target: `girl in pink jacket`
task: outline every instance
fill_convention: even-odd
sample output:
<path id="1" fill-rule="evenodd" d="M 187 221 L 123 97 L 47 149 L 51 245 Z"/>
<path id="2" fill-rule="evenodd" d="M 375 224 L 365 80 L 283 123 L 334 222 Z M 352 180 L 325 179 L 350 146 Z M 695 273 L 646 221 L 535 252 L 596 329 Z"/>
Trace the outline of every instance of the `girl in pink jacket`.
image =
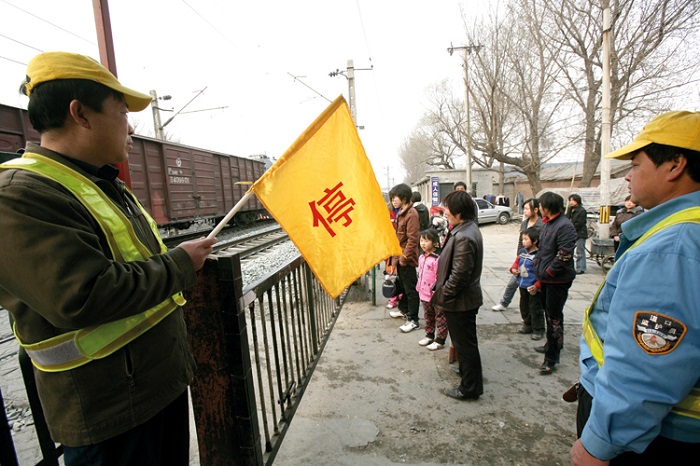
<path id="1" fill-rule="evenodd" d="M 444 346 L 448 331 L 444 311 L 430 306 L 430 300 L 434 291 L 433 287 L 436 281 L 439 257 L 436 252 L 437 247 L 439 247 L 439 238 L 437 232 L 433 229 L 428 229 L 420 232 L 420 247 L 424 252 L 420 255 L 419 260 L 417 290 L 424 309 L 425 328 L 426 336 L 417 343 L 422 346 L 427 346 L 427 349 L 433 351 L 443 348 Z"/>

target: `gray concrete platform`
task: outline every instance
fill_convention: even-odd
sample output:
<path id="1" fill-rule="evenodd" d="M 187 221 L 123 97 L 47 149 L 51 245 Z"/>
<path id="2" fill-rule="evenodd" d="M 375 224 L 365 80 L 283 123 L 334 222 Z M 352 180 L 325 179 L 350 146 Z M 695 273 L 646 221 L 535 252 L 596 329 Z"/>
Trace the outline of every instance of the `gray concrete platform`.
<path id="1" fill-rule="evenodd" d="M 519 225 L 514 222 L 507 225 L 485 225 L 481 227 L 485 245 L 484 268 L 482 279 L 485 302 L 476 320 L 485 381 L 484 394 L 478 401 L 457 401 L 442 395 L 442 389 L 458 385 L 458 377 L 449 369 L 447 348 L 432 353 L 416 343 L 424 336 L 422 329 L 404 335 L 398 328 L 402 321 L 389 317 L 385 299 L 379 295 L 377 307 L 365 302 L 346 303 L 279 452 L 275 464 L 285 466 L 305 464 L 320 465 L 390 465 L 399 464 L 432 465 L 569 465 L 568 451 L 575 438 L 575 405 L 564 402 L 560 395 L 578 379 L 577 355 L 583 312 L 603 278 L 603 272 L 593 260 L 588 262 L 588 272 L 575 280 L 565 310 L 565 345 L 557 371 L 549 376 L 541 376 L 537 369 L 544 358 L 532 348 L 539 343 L 515 332 L 521 322 L 516 299 L 506 312 L 493 312 L 490 307 L 499 302 L 509 277 L 508 269 L 514 260 Z"/>

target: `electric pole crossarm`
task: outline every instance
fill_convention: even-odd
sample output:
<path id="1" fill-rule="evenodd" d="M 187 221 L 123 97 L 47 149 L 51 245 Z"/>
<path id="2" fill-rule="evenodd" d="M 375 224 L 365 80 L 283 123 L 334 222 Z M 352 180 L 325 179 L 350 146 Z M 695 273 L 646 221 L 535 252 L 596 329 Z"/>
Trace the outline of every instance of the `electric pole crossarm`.
<path id="1" fill-rule="evenodd" d="M 179 110 L 171 117 L 161 126 L 161 129 L 165 127 L 190 104 L 198 97 L 208 88 L 206 87 L 200 91 L 189 101 Z"/>

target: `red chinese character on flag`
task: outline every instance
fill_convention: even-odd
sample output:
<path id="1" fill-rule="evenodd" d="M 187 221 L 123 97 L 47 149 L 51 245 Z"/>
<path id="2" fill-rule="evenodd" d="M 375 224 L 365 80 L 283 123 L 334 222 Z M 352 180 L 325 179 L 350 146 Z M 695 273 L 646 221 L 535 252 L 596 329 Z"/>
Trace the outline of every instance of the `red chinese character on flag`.
<path id="1" fill-rule="evenodd" d="M 325 194 L 320 200 L 310 202 L 309 205 L 312 211 L 313 219 L 313 226 L 318 227 L 320 223 L 328 232 L 334 238 L 336 234 L 331 227 L 331 223 L 337 223 L 341 220 L 345 220 L 342 226 L 347 227 L 353 222 L 349 215 L 354 208 L 355 202 L 352 198 L 347 198 L 340 188 L 344 185 L 340 181 L 333 189 L 324 189 Z M 324 215 L 320 210 L 319 207 L 326 211 Z"/>

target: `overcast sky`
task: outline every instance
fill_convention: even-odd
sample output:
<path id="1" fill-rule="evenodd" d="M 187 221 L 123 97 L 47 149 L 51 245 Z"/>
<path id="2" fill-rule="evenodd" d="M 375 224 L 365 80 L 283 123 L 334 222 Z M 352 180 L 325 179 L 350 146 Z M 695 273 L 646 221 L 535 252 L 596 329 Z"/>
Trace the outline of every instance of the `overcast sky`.
<path id="1" fill-rule="evenodd" d="M 178 115 L 165 130 L 184 144 L 240 155 L 265 154 L 276 159 L 336 96 L 343 94 L 347 100 L 348 82 L 344 76 L 329 77 L 331 71 L 346 69 L 348 60 L 353 59 L 356 70 L 357 123 L 365 128 L 359 132 L 382 188 L 387 186 L 387 166 L 392 184 L 403 180 L 397 151 L 425 111 L 428 87 L 447 78 L 459 93 L 462 85 L 461 57 L 446 53 L 450 44 L 464 45 L 465 35 L 460 5 L 472 16 L 481 12 L 477 6 L 488 2 L 470 0 L 317 0 L 234 2 L 219 0 L 112 0 L 109 4 L 119 79 L 124 84 L 146 93 L 151 89 L 174 98 L 161 107 L 179 110 L 202 89 L 207 88 L 185 111 L 224 107 L 228 108 Z M 92 6 L 90 0 L 0 0 L 0 103 L 26 108 L 26 98 L 16 95 L 28 62 L 37 52 L 59 50 L 83 53 L 99 59 Z M 131 116 L 138 133 L 153 135 L 153 120 L 150 108 Z M 162 112 L 162 121 L 166 121 L 173 113 Z"/>

